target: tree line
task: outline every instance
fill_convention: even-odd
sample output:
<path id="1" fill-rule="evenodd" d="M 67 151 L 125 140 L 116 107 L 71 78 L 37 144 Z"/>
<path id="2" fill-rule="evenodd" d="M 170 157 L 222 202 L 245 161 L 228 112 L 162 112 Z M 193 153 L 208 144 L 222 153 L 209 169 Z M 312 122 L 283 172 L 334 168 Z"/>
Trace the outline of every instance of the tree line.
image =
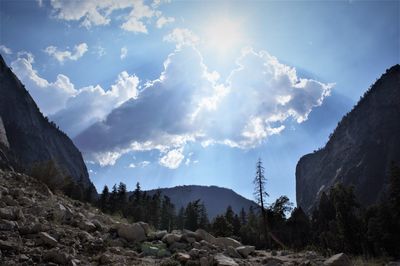
<path id="1" fill-rule="evenodd" d="M 130 222 L 144 221 L 150 224 L 154 229 L 161 230 L 188 229 L 193 231 L 199 228 L 205 229 L 217 236 L 231 237 L 238 240 L 247 245 L 253 245 L 260 249 L 265 248 L 273 249 L 280 248 L 289 248 L 295 250 L 302 250 L 307 249 L 318 250 L 327 255 L 342 252 L 370 257 L 383 256 L 400 257 L 400 198 L 400 168 L 393 163 L 390 168 L 388 189 L 380 202 L 366 208 L 361 206 L 356 198 L 352 187 L 347 187 L 339 183 L 331 187 L 329 191 L 321 194 L 319 201 L 309 217 L 300 207 L 294 208 L 287 196 L 281 196 L 273 204 L 266 204 L 266 180 L 261 160 L 256 164 L 256 175 L 254 179 L 254 193 L 258 208 L 241 209 L 240 213 L 235 213 L 232 207 L 228 206 L 225 212 L 215 217 L 210 221 L 204 204 L 199 200 L 191 202 L 177 210 L 170 198 L 157 191 L 152 194 L 142 191 L 139 182 L 132 193 L 128 193 L 126 185 L 122 182 L 110 189 L 106 185 L 97 200 L 93 198 L 93 187 L 84 188 L 82 180 L 76 183 L 69 177 L 65 177 L 61 186 L 59 180 L 62 175 L 54 163 L 49 162 L 33 168 L 31 174 L 44 182 L 52 189 L 60 188 L 66 195 L 79 200 L 89 202 L 97 206 L 105 213 L 126 218 Z"/>

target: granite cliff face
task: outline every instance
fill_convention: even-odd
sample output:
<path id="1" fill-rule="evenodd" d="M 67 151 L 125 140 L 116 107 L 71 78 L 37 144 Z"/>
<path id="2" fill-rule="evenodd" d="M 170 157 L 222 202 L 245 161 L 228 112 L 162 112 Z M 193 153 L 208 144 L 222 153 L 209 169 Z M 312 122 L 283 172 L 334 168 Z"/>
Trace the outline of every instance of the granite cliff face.
<path id="1" fill-rule="evenodd" d="M 20 171 L 29 172 L 33 167 L 43 163 L 53 162 L 67 175 L 73 178 L 74 181 L 82 180 L 85 187 L 89 186 L 93 186 L 89 179 L 88 173 L 81 154 L 67 135 L 60 131 L 55 124 L 48 121 L 42 114 L 36 104 L 23 85 L 7 66 L 2 57 L 0 55 L 0 166 L 9 168 L 12 167 Z"/>
<path id="2" fill-rule="evenodd" d="M 352 110 L 341 120 L 331 136 L 325 147 L 313 153 L 303 156 L 299 161 L 296 168 L 296 189 L 297 205 L 310 212 L 322 191 L 326 191 L 337 182 L 354 186 L 356 197 L 361 204 L 367 206 L 378 201 L 383 195 L 388 183 L 388 173 L 391 162 L 400 163 L 400 65 L 395 65 L 382 75 Z"/>

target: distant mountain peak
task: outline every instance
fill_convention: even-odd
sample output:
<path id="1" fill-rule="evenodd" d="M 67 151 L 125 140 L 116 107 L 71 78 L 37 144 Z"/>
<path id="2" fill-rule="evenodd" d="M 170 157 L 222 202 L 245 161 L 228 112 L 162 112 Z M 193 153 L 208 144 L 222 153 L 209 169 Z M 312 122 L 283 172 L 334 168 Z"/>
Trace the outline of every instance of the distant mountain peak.
<path id="1" fill-rule="evenodd" d="M 160 188 L 147 191 L 151 196 L 159 190 L 162 194 L 168 196 L 174 204 L 178 212 L 181 207 L 185 207 L 189 202 L 200 199 L 204 204 L 207 210 L 209 218 L 211 219 L 220 214 L 224 214 L 228 206 L 231 206 L 235 213 L 239 214 L 243 207 L 247 213 L 250 206 L 257 207 L 256 203 L 238 194 L 231 189 L 220 187 L 213 185 L 208 186 L 196 185 L 181 185 L 176 187 L 166 188 Z"/>

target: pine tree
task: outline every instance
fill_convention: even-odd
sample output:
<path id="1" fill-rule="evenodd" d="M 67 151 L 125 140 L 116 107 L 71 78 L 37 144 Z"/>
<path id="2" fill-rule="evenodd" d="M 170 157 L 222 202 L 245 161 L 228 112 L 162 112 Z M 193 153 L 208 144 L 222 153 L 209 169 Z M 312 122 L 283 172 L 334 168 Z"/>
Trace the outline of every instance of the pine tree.
<path id="1" fill-rule="evenodd" d="M 172 203 L 169 197 L 164 195 L 164 197 L 162 203 L 160 218 L 160 229 L 163 230 L 171 231 L 174 227 L 175 213 L 175 207 Z"/>
<path id="2" fill-rule="evenodd" d="M 108 186 L 106 185 L 105 185 L 99 199 L 99 208 L 104 212 L 108 211 L 109 197 L 110 197 L 109 192 Z"/>
<path id="3" fill-rule="evenodd" d="M 181 230 L 184 229 L 185 221 L 185 208 L 183 207 L 181 207 L 178 213 L 176 223 L 176 228 Z"/>
<path id="4" fill-rule="evenodd" d="M 110 213 L 114 214 L 117 210 L 118 200 L 118 191 L 115 183 L 112 188 L 112 191 L 109 198 L 110 206 Z"/>
<path id="5" fill-rule="evenodd" d="M 208 230 L 209 226 L 209 221 L 206 208 L 203 202 L 199 206 L 199 221 L 198 228 L 202 228 L 203 229 Z"/>
<path id="6" fill-rule="evenodd" d="M 242 208 L 240 212 L 240 221 L 242 225 L 246 224 L 247 222 L 247 215 L 243 207 Z"/>
<path id="7" fill-rule="evenodd" d="M 226 210 L 225 215 L 225 217 L 228 223 L 232 224 L 231 225 L 233 224 L 234 214 L 232 207 L 229 205 Z"/>
<path id="8" fill-rule="evenodd" d="M 265 190 L 266 179 L 264 175 L 264 168 L 262 164 L 261 158 L 260 157 L 256 165 L 256 174 L 255 178 L 253 182 L 255 186 L 254 194 L 256 202 L 257 202 L 260 208 L 262 216 L 263 222 L 263 228 L 264 238 L 265 240 L 269 239 L 268 235 L 267 214 L 266 216 L 265 203 L 266 197 L 270 196 L 269 195 Z M 270 247 L 270 242 L 269 245 Z"/>

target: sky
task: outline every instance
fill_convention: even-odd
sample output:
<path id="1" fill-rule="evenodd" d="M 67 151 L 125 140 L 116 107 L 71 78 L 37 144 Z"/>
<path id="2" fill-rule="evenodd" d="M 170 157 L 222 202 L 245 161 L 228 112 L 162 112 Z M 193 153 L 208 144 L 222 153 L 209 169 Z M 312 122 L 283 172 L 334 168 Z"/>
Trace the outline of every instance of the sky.
<path id="1" fill-rule="evenodd" d="M 74 142 L 82 152 L 92 181 L 100 193 L 104 186 L 124 182 L 131 191 L 139 181 L 143 189 L 149 189 L 194 184 L 227 187 L 248 198 L 253 200 L 253 181 L 257 159 L 262 159 L 267 180 L 266 189 L 270 196 L 266 202 L 271 203 L 281 195 L 287 195 L 295 204 L 295 168 L 300 157 L 324 146 L 342 116 L 347 113 L 374 81 L 390 67 L 400 62 L 400 1 L 170 1 L 116 0 L 86 1 L 62 0 L 22 1 L 0 0 L 0 53 L 26 87 L 43 113 L 56 123 Z"/>

